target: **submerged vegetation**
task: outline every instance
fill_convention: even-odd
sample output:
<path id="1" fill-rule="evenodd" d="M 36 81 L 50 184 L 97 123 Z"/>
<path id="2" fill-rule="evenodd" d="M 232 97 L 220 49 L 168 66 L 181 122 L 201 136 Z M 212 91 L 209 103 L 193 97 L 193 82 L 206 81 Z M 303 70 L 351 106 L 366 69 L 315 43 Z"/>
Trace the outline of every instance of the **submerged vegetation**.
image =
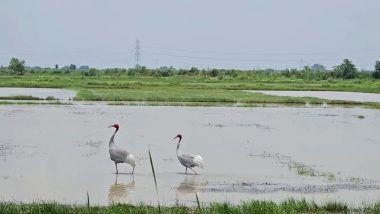
<path id="1" fill-rule="evenodd" d="M 44 100 L 44 99 L 37 97 L 25 95 L 18 95 L 16 96 L 0 96 L 0 100 Z"/>
<path id="2" fill-rule="evenodd" d="M 43 99 L 43 98 L 36 97 L 28 95 L 16 95 L 14 96 L 0 96 L 0 100 L 58 100 L 57 98 L 50 96 L 47 97 Z"/>

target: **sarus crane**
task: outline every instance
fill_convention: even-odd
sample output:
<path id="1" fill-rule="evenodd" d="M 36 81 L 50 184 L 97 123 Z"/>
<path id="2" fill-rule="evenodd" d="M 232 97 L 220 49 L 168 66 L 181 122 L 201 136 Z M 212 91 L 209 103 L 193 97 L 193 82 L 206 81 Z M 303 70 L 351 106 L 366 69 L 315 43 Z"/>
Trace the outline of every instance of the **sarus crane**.
<path id="1" fill-rule="evenodd" d="M 135 165 L 135 158 L 132 154 L 125 150 L 117 146 L 114 142 L 114 138 L 119 129 L 119 125 L 118 124 L 114 124 L 114 125 L 109 126 L 109 128 L 115 128 L 115 131 L 111 137 L 109 143 L 109 148 L 110 158 L 113 162 L 114 161 L 116 169 L 116 174 L 118 174 L 118 170 L 117 165 L 119 163 L 127 163 L 131 165 L 133 168 L 131 175 L 132 174 L 134 173 Z"/>
<path id="2" fill-rule="evenodd" d="M 189 168 L 196 174 L 198 174 L 194 171 L 193 167 L 197 166 L 203 169 L 204 162 L 203 158 L 199 155 L 195 155 L 181 154 L 183 153 L 179 150 L 181 141 L 182 139 L 182 135 L 180 134 L 178 134 L 173 140 L 177 138 L 179 139 L 177 145 L 177 156 L 179 160 L 180 163 L 185 167 L 186 167 L 186 172 L 185 172 L 187 175 L 187 169 Z"/>

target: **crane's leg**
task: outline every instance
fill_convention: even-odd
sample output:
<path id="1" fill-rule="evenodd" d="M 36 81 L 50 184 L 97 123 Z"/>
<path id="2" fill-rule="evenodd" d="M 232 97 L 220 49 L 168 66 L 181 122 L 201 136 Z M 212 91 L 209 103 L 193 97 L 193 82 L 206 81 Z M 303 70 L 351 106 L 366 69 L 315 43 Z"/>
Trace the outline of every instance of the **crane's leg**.
<path id="1" fill-rule="evenodd" d="M 134 166 L 131 174 L 134 174 L 135 166 Z"/>
<path id="2" fill-rule="evenodd" d="M 194 168 L 189 168 L 196 174 L 194 175 L 198 175 L 198 173 L 194 172 L 196 171 L 192 169 Z"/>
<path id="3" fill-rule="evenodd" d="M 117 163 L 115 161 L 116 173 L 117 175 L 118 173 Z"/>
<path id="4" fill-rule="evenodd" d="M 187 166 L 186 169 L 185 174 L 187 174 Z"/>

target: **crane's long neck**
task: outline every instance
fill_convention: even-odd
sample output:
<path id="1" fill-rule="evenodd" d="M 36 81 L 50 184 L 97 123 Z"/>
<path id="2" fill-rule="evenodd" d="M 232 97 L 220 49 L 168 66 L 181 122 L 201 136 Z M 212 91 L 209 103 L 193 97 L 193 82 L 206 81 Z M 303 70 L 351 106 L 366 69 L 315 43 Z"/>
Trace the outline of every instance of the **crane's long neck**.
<path id="1" fill-rule="evenodd" d="M 112 146 L 110 145 L 114 144 L 114 138 L 117 131 L 115 131 L 111 137 L 109 142 L 109 146 Z"/>
<path id="2" fill-rule="evenodd" d="M 181 140 L 179 140 L 177 144 L 177 150 L 176 148 L 177 154 L 177 156 L 179 156 L 183 153 L 180 151 L 180 144 Z"/>

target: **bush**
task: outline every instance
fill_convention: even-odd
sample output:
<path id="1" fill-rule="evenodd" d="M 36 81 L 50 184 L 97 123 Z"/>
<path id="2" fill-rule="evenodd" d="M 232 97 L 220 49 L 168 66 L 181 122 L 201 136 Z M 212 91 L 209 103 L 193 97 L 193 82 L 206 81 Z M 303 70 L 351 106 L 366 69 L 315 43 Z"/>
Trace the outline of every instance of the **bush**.
<path id="1" fill-rule="evenodd" d="M 215 77 L 219 75 L 219 70 L 215 69 L 211 69 L 211 71 L 207 74 L 210 75 L 211 77 Z"/>

